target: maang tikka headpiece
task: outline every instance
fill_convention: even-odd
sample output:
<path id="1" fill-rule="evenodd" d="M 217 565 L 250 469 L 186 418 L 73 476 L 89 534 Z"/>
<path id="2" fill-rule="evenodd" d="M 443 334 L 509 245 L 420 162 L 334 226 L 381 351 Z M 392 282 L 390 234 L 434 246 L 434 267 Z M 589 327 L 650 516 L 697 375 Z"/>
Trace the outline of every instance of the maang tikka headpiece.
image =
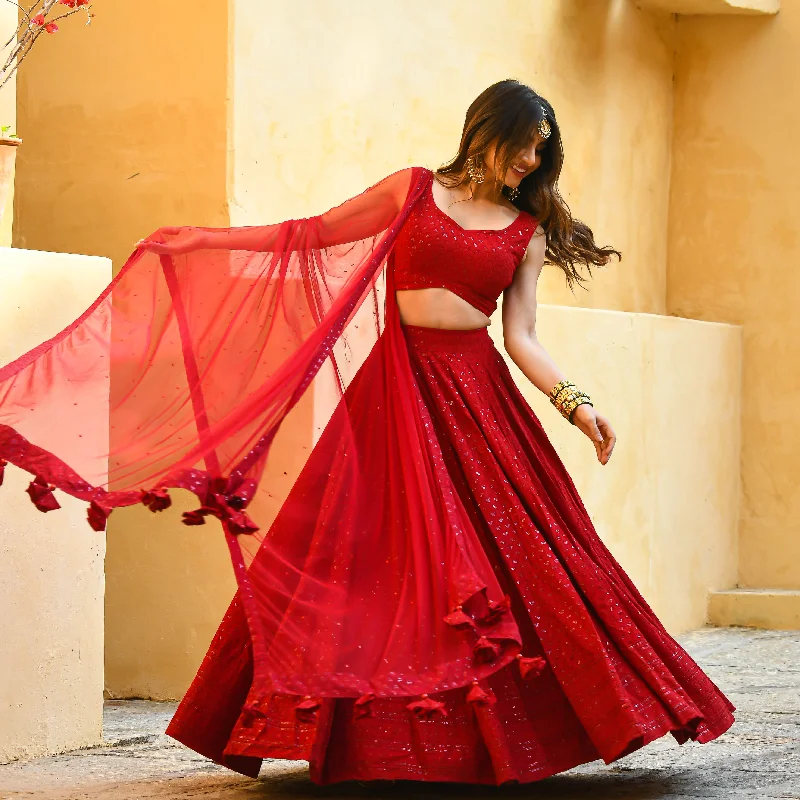
<path id="1" fill-rule="evenodd" d="M 538 125 L 538 131 L 542 138 L 546 140 L 550 137 L 552 130 L 551 126 L 547 118 L 547 112 L 544 106 L 540 106 L 543 116 Z"/>

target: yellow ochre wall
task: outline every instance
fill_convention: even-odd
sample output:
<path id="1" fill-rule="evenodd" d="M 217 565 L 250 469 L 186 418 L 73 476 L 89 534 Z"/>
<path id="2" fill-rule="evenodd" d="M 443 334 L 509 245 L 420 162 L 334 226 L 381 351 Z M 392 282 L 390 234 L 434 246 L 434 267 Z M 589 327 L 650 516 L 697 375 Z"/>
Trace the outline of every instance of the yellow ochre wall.
<path id="1" fill-rule="evenodd" d="M 800 110 L 793 94 L 800 77 L 800 6 L 786 1 L 780 13 L 773 18 L 681 17 L 678 23 L 675 93 L 675 143 L 669 229 L 668 312 L 684 316 L 742 324 L 744 332 L 742 477 L 739 586 L 800 590 L 800 493 L 797 489 L 800 458 L 794 412 L 800 400 L 800 271 L 797 252 L 800 247 L 800 160 L 796 149 Z"/>
<path id="2" fill-rule="evenodd" d="M 136 241 L 162 225 L 226 225 L 226 175 L 227 7 L 221 0 L 147 0 L 134 3 L 104 2 L 95 7 L 95 18 L 89 28 L 73 19 L 64 23 L 57 35 L 45 37 L 25 60 L 18 82 L 19 133 L 26 141 L 19 154 L 18 175 L 23 191 L 16 201 L 15 247 L 110 256 L 117 270 L 133 249 Z"/>
<path id="3" fill-rule="evenodd" d="M 0 91 L 0 125 L 11 125 L 11 132 L 15 132 L 16 124 L 16 76 L 13 76 L 9 81 Z M 10 247 L 12 239 L 13 200 L 13 183 L 5 200 L 5 208 L 0 226 L 0 247 Z M 11 3 L 1 3 L 0 8 L 0 36 L 3 42 L 8 41 L 16 27 L 18 10 Z"/>

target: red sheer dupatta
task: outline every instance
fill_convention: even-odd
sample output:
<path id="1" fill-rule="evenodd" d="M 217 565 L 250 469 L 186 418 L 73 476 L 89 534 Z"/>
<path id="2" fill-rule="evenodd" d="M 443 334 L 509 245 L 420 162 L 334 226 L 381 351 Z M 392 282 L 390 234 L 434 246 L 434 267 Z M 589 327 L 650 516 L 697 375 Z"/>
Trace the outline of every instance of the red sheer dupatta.
<path id="1" fill-rule="evenodd" d="M 320 216 L 261 227 L 209 230 L 214 246 L 174 257 L 137 250 L 89 310 L 60 334 L 0 370 L 0 459 L 32 473 L 30 496 L 40 511 L 56 510 L 59 490 L 87 501 L 89 524 L 101 531 L 112 508 L 142 502 L 155 512 L 170 506 L 169 488 L 189 489 L 199 498 L 198 509 L 183 514 L 183 524 L 200 526 L 211 516 L 222 521 L 250 633 L 254 675 L 247 711 L 257 714 L 260 699 L 274 693 L 297 694 L 311 711 L 318 697 L 410 696 L 463 686 L 500 668 L 520 652 L 520 637 L 490 566 L 447 475 L 411 370 L 392 286 L 392 251 L 396 237 L 431 176 L 427 170 L 412 168 L 395 173 L 354 198 Z M 270 494 L 268 456 L 279 426 L 293 424 L 293 411 L 302 397 L 310 396 L 321 436 L 303 457 L 304 466 L 271 526 L 259 500 Z"/>

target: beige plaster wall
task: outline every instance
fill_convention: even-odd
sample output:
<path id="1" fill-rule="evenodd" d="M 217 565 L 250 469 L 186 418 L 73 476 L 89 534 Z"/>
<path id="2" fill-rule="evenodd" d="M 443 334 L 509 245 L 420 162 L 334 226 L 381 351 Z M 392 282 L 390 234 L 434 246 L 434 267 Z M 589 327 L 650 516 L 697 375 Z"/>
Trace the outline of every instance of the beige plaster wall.
<path id="1" fill-rule="evenodd" d="M 549 302 L 636 311 L 664 312 L 674 18 L 638 10 L 633 3 L 608 0 L 451 0 L 408 0 L 376 3 L 369 0 L 232 0 L 232 81 L 231 218 L 234 224 L 258 224 L 322 211 L 350 197 L 392 171 L 417 163 L 435 168 L 455 154 L 467 106 L 486 86 L 512 76 L 528 83 L 553 102 L 563 131 L 566 159 L 561 188 L 576 215 L 586 220 L 602 243 L 612 243 L 625 254 L 623 262 L 597 274 L 589 293 L 578 290 L 574 299 L 554 272 L 545 278 L 544 295 Z"/>
<path id="2" fill-rule="evenodd" d="M 741 334 L 739 327 L 659 316 L 543 305 L 536 320 L 540 339 L 570 378 L 590 393 L 597 408 L 611 420 L 619 439 L 609 464 L 602 466 L 596 459 L 593 445 L 582 433 L 561 418 L 546 398 L 512 365 L 515 380 L 535 410 L 575 482 L 599 534 L 669 630 L 675 633 L 704 626 L 709 590 L 730 588 L 736 582 L 739 479 L 739 441 Z M 491 331 L 501 347 L 501 327 L 493 324 Z"/>
<path id="3" fill-rule="evenodd" d="M 800 107 L 791 100 L 793 87 L 800 78 L 800 6 L 788 2 L 775 18 L 680 18 L 675 87 L 675 145 L 669 225 L 670 255 L 667 301 L 669 313 L 741 324 L 744 331 L 742 493 L 739 586 L 800 589 L 800 493 L 797 489 L 800 436 L 792 418 L 800 397 L 800 315 L 796 312 L 800 291 L 798 207 L 800 203 L 800 162 L 797 157 L 796 133 L 800 119 Z"/>
<path id="4" fill-rule="evenodd" d="M 103 609 L 105 536 L 92 531 L 86 521 L 86 504 L 58 492 L 62 509 L 44 514 L 35 509 L 25 491 L 31 477 L 9 465 L 2 488 L 2 514 L 0 518 L 0 742 L 0 762 L 46 754 L 99 743 L 102 733 L 103 677 Z M 5 364 L 53 335 L 76 317 L 110 279 L 111 267 L 108 259 L 0 248 L 0 270 L 3 276 L 3 291 L 0 295 L 0 366 Z"/>

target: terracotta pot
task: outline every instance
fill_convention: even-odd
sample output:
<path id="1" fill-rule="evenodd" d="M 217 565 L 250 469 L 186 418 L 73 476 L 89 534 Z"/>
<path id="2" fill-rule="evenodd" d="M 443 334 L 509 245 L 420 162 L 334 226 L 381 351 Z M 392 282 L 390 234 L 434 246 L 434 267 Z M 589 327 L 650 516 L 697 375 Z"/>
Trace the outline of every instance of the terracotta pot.
<path id="1" fill-rule="evenodd" d="M 1 223 L 9 191 L 13 183 L 15 161 L 17 148 L 23 141 L 17 138 L 0 138 L 0 221 Z"/>

